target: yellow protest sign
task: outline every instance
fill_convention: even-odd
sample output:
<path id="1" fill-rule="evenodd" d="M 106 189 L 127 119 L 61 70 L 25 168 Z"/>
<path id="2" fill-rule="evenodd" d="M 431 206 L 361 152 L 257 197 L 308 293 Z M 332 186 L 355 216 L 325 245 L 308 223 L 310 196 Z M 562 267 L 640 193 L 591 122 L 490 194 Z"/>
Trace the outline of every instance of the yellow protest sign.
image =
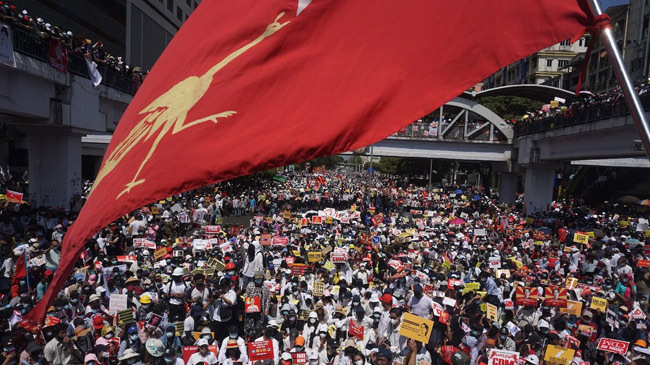
<path id="1" fill-rule="evenodd" d="M 576 301 L 567 300 L 567 307 L 565 308 L 560 308 L 560 312 L 566 313 L 571 315 L 580 316 L 582 312 L 582 302 Z"/>
<path id="2" fill-rule="evenodd" d="M 645 236 L 646 238 L 650 237 L 650 230 L 649 230 L 645 232 Z"/>
<path id="3" fill-rule="evenodd" d="M 590 308 L 597 310 L 603 313 L 606 313 L 607 309 L 607 305 L 608 303 L 606 299 L 597 297 L 592 297 L 591 305 Z"/>
<path id="4" fill-rule="evenodd" d="M 312 294 L 315 297 L 320 297 L 323 295 L 324 287 L 324 283 L 321 281 L 317 281 L 315 282 L 314 282 Z"/>
<path id="5" fill-rule="evenodd" d="M 167 249 L 164 247 L 159 248 L 161 249 L 156 250 L 153 254 L 154 260 L 156 260 L 156 261 L 161 258 L 165 255 L 167 254 Z"/>
<path id="6" fill-rule="evenodd" d="M 298 250 L 292 250 L 292 254 L 297 257 L 300 257 L 301 255 L 300 251 Z"/>
<path id="7" fill-rule="evenodd" d="M 318 252 L 310 251 L 312 252 L 308 252 L 308 262 L 312 263 L 313 262 L 320 262 L 322 259 L 322 252 Z"/>
<path id="8" fill-rule="evenodd" d="M 332 224 L 333 222 L 333 218 L 331 217 L 325 217 L 325 223 L 328 224 Z"/>
<path id="9" fill-rule="evenodd" d="M 573 277 L 567 277 L 565 286 L 566 286 L 567 289 L 572 289 L 576 288 L 578 283 L 578 279 Z"/>
<path id="10" fill-rule="evenodd" d="M 588 232 L 585 233 L 592 239 L 595 239 L 595 233 L 592 231 Z"/>
<path id="11" fill-rule="evenodd" d="M 428 343 L 434 325 L 433 321 L 425 319 L 421 317 L 408 313 L 404 313 L 401 320 L 401 324 L 399 334 L 405 337 L 410 338 L 423 343 Z"/>
<path id="12" fill-rule="evenodd" d="M 478 291 L 476 290 L 480 289 L 480 283 L 476 282 L 469 282 L 471 283 L 466 283 L 463 290 L 462 289 L 462 294 L 464 294 L 471 291 Z"/>
<path id="13" fill-rule="evenodd" d="M 544 361 L 556 365 L 569 365 L 573 361 L 575 350 L 558 346 L 548 345 L 544 357 Z"/>
<path id="14" fill-rule="evenodd" d="M 480 308 L 481 312 L 486 312 L 487 310 L 487 303 L 481 303 Z"/>
<path id="15" fill-rule="evenodd" d="M 550 107 L 553 108 L 558 108 L 559 106 L 559 102 L 556 100 L 551 100 L 550 103 Z"/>
<path id="16" fill-rule="evenodd" d="M 586 234 L 576 233 L 574 235 L 573 241 L 577 243 L 586 244 L 587 244 L 589 239 L 589 235 Z"/>
<path id="17" fill-rule="evenodd" d="M 283 218 L 286 219 L 291 219 L 291 211 L 287 210 L 286 209 L 283 213 Z"/>
<path id="18" fill-rule="evenodd" d="M 487 318 L 494 322 L 498 321 L 498 311 L 496 306 L 492 304 L 488 303 L 486 303 L 487 308 Z"/>
<path id="19" fill-rule="evenodd" d="M 158 206 L 153 206 L 151 209 L 151 213 L 154 215 L 159 215 L 160 213 Z"/>
<path id="20" fill-rule="evenodd" d="M 331 261 L 327 261 L 322 267 L 329 271 L 334 270 L 335 266 Z"/>

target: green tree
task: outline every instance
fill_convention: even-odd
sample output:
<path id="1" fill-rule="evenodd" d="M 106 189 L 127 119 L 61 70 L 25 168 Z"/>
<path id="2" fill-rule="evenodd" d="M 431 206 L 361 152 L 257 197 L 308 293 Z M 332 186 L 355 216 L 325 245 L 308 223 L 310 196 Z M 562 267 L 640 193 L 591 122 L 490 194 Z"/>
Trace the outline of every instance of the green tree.
<path id="1" fill-rule="evenodd" d="M 540 109 L 544 103 L 526 98 L 514 96 L 491 96 L 487 97 L 478 98 L 477 101 L 498 115 L 505 120 L 509 120 L 513 118 L 520 118 L 527 112 L 533 112 Z"/>

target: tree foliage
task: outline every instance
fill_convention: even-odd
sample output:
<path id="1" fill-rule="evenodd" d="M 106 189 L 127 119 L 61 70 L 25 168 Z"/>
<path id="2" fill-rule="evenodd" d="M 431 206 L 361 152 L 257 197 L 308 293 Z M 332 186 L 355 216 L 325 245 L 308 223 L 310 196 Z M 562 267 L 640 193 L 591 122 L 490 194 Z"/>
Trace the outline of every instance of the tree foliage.
<path id="1" fill-rule="evenodd" d="M 539 110 L 544 103 L 526 98 L 514 96 L 491 96 L 487 97 L 483 97 L 476 100 L 478 102 L 497 114 L 498 115 L 505 120 L 509 120 L 513 118 L 520 118 L 527 112 L 533 112 Z"/>

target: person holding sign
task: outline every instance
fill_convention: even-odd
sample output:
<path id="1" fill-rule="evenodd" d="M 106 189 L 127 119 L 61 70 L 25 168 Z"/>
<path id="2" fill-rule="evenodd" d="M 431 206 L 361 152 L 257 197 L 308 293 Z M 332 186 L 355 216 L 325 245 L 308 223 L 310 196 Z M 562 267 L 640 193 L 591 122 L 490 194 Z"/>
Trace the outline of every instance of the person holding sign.
<path id="1" fill-rule="evenodd" d="M 408 350 L 407 343 L 407 337 L 400 335 L 400 330 L 403 311 L 399 306 L 395 308 L 391 308 L 389 312 L 390 323 L 384 334 L 380 334 L 379 345 L 385 344 L 389 346 L 395 361 L 402 362 L 403 357 L 405 356 Z"/>
<path id="2" fill-rule="evenodd" d="M 263 331 L 265 327 L 265 322 L 264 320 L 269 313 L 270 303 L 270 291 L 268 285 L 263 285 L 264 279 L 262 271 L 258 271 L 254 276 L 253 279 L 246 287 L 245 297 L 250 299 L 259 298 L 260 307 L 253 311 L 246 310 L 244 324 L 244 333 L 246 337 L 251 337 Z"/>
<path id="3" fill-rule="evenodd" d="M 217 358 L 214 353 L 210 352 L 208 349 L 208 343 L 205 339 L 200 339 L 197 344 L 198 348 L 198 351 L 192 354 L 189 359 L 186 365 L 196 365 L 202 363 L 209 365 L 216 365 L 218 362 Z"/>

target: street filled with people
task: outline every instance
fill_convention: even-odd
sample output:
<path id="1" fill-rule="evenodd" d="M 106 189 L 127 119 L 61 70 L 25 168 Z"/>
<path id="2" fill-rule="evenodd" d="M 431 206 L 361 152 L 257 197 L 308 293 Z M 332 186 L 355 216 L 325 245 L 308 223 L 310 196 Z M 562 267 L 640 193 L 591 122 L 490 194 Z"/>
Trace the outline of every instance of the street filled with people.
<path id="1" fill-rule="evenodd" d="M 650 358 L 648 319 L 650 292 L 649 252 L 645 245 L 648 228 L 647 211 L 616 205 L 593 209 L 554 202 L 547 211 L 526 216 L 517 206 L 501 204 L 479 188 L 459 185 L 415 186 L 403 177 L 319 168 L 311 171 L 282 172 L 273 177 L 259 175 L 228 181 L 154 202 L 115 221 L 89 241 L 66 285 L 49 308 L 42 324 L 22 319 L 44 295 L 58 266 L 63 238 L 75 218 L 75 214 L 4 201 L 0 218 L 0 247 L 4 258 L 0 272 L 1 364 L 172 364 L 176 365 L 221 364 L 378 364 L 528 365 L 645 364 Z"/>

